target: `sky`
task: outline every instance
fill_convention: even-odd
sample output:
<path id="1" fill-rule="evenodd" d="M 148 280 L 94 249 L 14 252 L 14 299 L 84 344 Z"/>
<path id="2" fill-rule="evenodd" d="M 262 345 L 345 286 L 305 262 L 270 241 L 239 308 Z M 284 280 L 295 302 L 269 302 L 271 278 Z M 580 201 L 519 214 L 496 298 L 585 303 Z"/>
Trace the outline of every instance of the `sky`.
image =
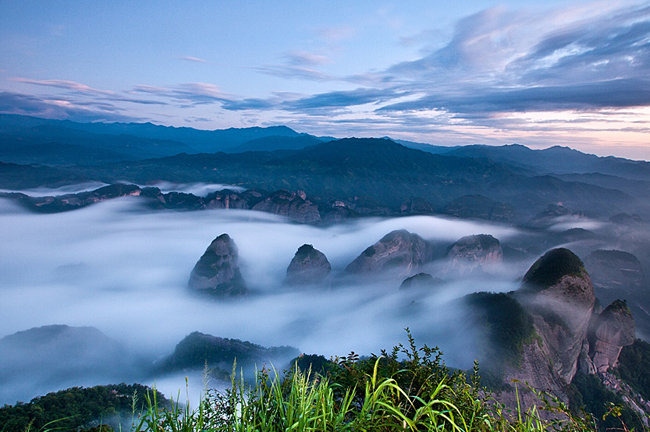
<path id="1" fill-rule="evenodd" d="M 589 153 L 650 160 L 650 1 L 480 1 L 476 0 L 342 1 L 234 1 L 218 0 L 164 1 L 98 1 L 0 0 L 0 112 L 79 121 L 142 122 L 207 129 L 280 125 L 320 136 L 384 136 L 439 145 L 502 144 L 520 143 L 537 149 L 562 144 Z"/>

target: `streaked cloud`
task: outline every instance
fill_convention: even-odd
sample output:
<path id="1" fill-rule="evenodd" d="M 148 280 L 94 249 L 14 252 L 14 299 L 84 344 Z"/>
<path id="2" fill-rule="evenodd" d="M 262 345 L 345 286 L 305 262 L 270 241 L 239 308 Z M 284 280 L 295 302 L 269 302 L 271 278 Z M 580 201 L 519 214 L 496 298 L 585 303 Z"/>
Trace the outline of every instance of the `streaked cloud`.
<path id="1" fill-rule="evenodd" d="M 48 80 L 37 80 L 17 77 L 15 78 L 10 78 L 10 80 L 23 83 L 49 87 L 53 87 L 83 93 L 91 94 L 110 95 L 114 94 L 114 92 L 105 90 L 101 90 L 90 87 L 89 86 L 72 81 L 54 79 Z"/>
<path id="2" fill-rule="evenodd" d="M 287 54 L 286 57 L 289 63 L 293 65 L 300 66 L 307 66 L 322 65 L 330 62 L 330 59 L 326 56 L 308 52 L 304 51 L 295 50 Z"/>
<path id="3" fill-rule="evenodd" d="M 0 113 L 13 114 L 28 115 L 54 119 L 71 119 L 77 121 L 105 121 L 109 122 L 120 121 L 133 121 L 142 120 L 142 118 L 124 114 L 123 109 L 110 103 L 94 102 L 77 102 L 55 97 L 42 97 L 11 92 L 2 91 L 0 94 Z"/>
<path id="4" fill-rule="evenodd" d="M 183 83 L 170 88 L 145 85 L 137 85 L 133 88 L 133 92 L 138 93 L 144 93 L 170 99 L 182 107 L 201 105 L 232 101 L 236 97 L 221 91 L 219 87 L 213 84 L 205 83 Z"/>
<path id="5" fill-rule="evenodd" d="M 295 50 L 288 53 L 284 56 L 286 61 L 284 64 L 272 64 L 254 68 L 256 72 L 287 79 L 301 79 L 311 81 L 324 82 L 337 80 L 338 78 L 316 69 L 316 67 L 329 63 L 330 59 L 326 56 L 299 50 Z"/>
<path id="6" fill-rule="evenodd" d="M 203 59 L 191 56 L 183 56 L 185 57 L 180 57 L 180 59 L 185 61 L 199 63 L 207 63 L 207 61 Z"/>

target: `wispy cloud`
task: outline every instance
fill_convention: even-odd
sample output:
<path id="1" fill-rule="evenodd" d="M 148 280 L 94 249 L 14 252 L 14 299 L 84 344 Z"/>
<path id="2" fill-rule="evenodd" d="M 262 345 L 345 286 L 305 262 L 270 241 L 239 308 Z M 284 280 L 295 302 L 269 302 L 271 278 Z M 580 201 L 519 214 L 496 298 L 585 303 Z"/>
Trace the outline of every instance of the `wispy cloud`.
<path id="1" fill-rule="evenodd" d="M 406 92 L 399 94 L 392 90 L 387 90 L 367 88 L 359 88 L 354 90 L 329 92 L 306 96 L 296 97 L 295 93 L 283 98 L 279 93 L 268 99 L 247 98 L 247 99 L 227 101 L 222 104 L 224 109 L 236 111 L 241 110 L 281 110 L 307 114 L 339 111 L 350 107 L 383 102 L 407 95 Z"/>
<path id="2" fill-rule="evenodd" d="M 176 103 L 181 103 L 180 107 L 185 107 L 209 104 L 220 102 L 224 103 L 235 99 L 235 96 L 221 91 L 219 87 L 213 84 L 205 83 L 184 83 L 170 88 L 145 85 L 138 85 L 134 87 L 133 92 L 138 93 L 144 93 L 170 99 Z"/>
<path id="3" fill-rule="evenodd" d="M 286 62 L 282 64 L 271 64 L 254 68 L 257 72 L 286 79 L 300 79 L 320 82 L 333 81 L 339 79 L 315 68 L 329 63 L 330 59 L 326 56 L 299 50 L 295 50 L 288 53 L 284 57 Z"/>
<path id="4" fill-rule="evenodd" d="M 286 57 L 289 63 L 296 66 L 307 66 L 322 65 L 330 62 L 330 59 L 326 56 L 318 54 L 308 52 L 304 51 L 294 50 L 287 54 Z"/>
<path id="5" fill-rule="evenodd" d="M 141 99 L 125 96 L 122 92 L 118 92 L 93 88 L 87 85 L 72 81 L 55 79 L 49 80 L 38 80 L 16 77 L 9 80 L 34 85 L 68 90 L 72 94 L 90 97 L 95 100 L 114 102 L 123 102 L 147 105 L 166 105 L 167 103 L 163 101 Z M 83 100 L 77 100 L 77 104 L 80 105 L 84 103 Z"/>
<path id="6" fill-rule="evenodd" d="M 123 109 L 109 103 L 95 102 L 76 102 L 62 98 L 50 97 L 42 97 L 11 92 L 2 91 L 0 94 L 0 112 L 4 113 L 36 116 L 45 118 L 60 119 L 71 119 L 77 121 L 106 121 L 110 122 L 117 121 L 133 121 L 142 120 L 142 118 L 127 115 L 123 113 Z"/>
<path id="7" fill-rule="evenodd" d="M 96 89 L 83 84 L 72 81 L 52 79 L 53 80 L 37 80 L 18 77 L 14 78 L 10 78 L 10 80 L 23 83 L 41 86 L 58 88 L 76 92 L 89 94 L 110 95 L 115 94 L 114 92 L 105 90 Z"/>
<path id="8" fill-rule="evenodd" d="M 643 79 L 634 79 L 630 78 L 567 86 L 542 86 L 516 89 L 512 90 L 502 89 L 476 89 L 470 94 L 464 94 L 456 96 L 444 95 L 430 95 L 414 101 L 404 102 L 386 106 L 378 109 L 385 111 L 405 111 L 431 109 L 443 109 L 449 112 L 460 114 L 506 112 L 553 111 L 569 109 L 578 110 L 584 110 L 602 108 L 620 108 L 646 106 L 650 106 L 650 81 Z"/>
<path id="9" fill-rule="evenodd" d="M 207 63 L 207 61 L 203 59 L 191 56 L 182 56 L 184 57 L 180 57 L 180 59 L 185 61 L 199 63 Z"/>
<path id="10" fill-rule="evenodd" d="M 592 107 L 611 107 L 615 108 L 650 105 L 647 95 L 650 89 L 646 80 L 650 70 L 650 7 L 611 11 L 587 18 L 577 17 L 567 20 L 568 11 L 540 14 L 529 12 L 512 12 L 502 8 L 489 9 L 467 17 L 457 23 L 454 35 L 447 45 L 416 60 L 396 64 L 384 72 L 399 84 L 427 93 L 418 101 L 395 105 L 383 109 L 402 110 L 440 108 L 455 112 L 543 110 L 541 109 L 580 109 Z"/>

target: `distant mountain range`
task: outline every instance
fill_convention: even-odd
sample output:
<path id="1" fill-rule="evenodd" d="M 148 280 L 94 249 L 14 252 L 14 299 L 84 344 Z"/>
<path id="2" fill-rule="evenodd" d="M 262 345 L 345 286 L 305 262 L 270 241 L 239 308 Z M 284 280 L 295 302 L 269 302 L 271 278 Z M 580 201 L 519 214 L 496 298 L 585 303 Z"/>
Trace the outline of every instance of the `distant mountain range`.
<path id="1" fill-rule="evenodd" d="M 369 200 L 378 206 L 394 208 L 411 199 L 422 199 L 436 211 L 465 196 L 480 196 L 515 207 L 523 218 L 529 218 L 553 203 L 562 203 L 576 210 L 599 216 L 609 216 L 621 212 L 650 214 L 646 201 L 650 196 L 650 163 L 612 157 L 601 157 L 558 146 L 543 150 L 533 150 L 521 145 L 446 147 L 386 139 L 343 139 L 321 138 L 296 132 L 285 126 L 207 131 L 142 124 L 75 123 L 70 121 L 48 120 L 16 115 L 0 115 L 0 188 L 17 190 L 42 186 L 52 187 L 87 181 L 100 181 L 105 183 L 128 182 L 144 185 L 158 181 L 185 182 L 213 182 L 272 191 L 280 189 L 303 190 L 319 201 L 353 199 Z"/>

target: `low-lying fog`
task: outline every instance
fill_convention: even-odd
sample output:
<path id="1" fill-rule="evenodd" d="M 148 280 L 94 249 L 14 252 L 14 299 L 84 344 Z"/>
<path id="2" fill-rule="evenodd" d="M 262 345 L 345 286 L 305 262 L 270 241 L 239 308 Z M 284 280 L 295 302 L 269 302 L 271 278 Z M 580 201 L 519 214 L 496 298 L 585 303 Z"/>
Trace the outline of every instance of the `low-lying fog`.
<path id="1" fill-rule="evenodd" d="M 471 334 L 463 326 L 455 299 L 474 291 L 511 291 L 531 262 L 494 268 L 492 277 L 448 279 L 439 289 L 412 305 L 412 294 L 398 290 L 401 278 L 369 282 L 349 280 L 328 290 L 288 289 L 282 286 L 287 267 L 298 247 L 309 242 L 329 258 L 336 276 L 361 252 L 394 229 L 406 229 L 445 247 L 467 234 L 491 234 L 503 242 L 521 233 L 508 227 L 424 216 L 387 219 L 364 219 L 325 228 L 291 223 L 279 216 L 251 211 L 215 210 L 188 212 L 154 211 L 145 209 L 138 198 L 129 197 L 113 200 L 74 211 L 47 215 L 28 213 L 7 200 L 0 200 L 0 338 L 12 333 L 46 325 L 92 326 L 125 346 L 128 351 L 151 361 L 171 354 L 176 344 L 189 333 L 198 331 L 216 336 L 246 340 L 265 346 L 291 345 L 306 353 L 343 356 L 351 351 L 366 354 L 406 341 L 404 328 L 410 326 L 419 343 L 441 346 L 448 365 L 470 368 L 475 355 Z M 186 285 L 192 268 L 214 238 L 227 232 L 238 245 L 242 274 L 249 287 L 258 293 L 240 301 L 219 302 L 190 294 Z M 70 385 L 75 378 L 44 384 L 37 379 L 41 371 L 32 370 L 33 384 L 25 388 L 0 383 L 0 403 L 13 403 Z M 97 382 L 80 382 L 73 385 L 107 384 L 97 377 Z M 151 378 L 142 378 L 142 383 L 152 385 Z M 181 379 L 177 388 L 185 387 Z"/>

